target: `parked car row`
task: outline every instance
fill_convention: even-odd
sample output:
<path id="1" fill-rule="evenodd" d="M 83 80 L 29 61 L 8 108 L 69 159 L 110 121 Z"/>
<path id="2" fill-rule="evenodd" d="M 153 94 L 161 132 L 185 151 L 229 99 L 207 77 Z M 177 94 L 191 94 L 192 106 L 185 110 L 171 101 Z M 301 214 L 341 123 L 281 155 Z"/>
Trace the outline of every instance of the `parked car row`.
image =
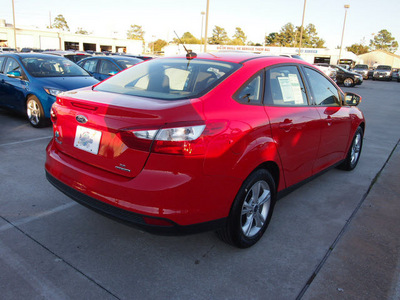
<path id="1" fill-rule="evenodd" d="M 392 68 L 391 66 L 387 65 L 379 65 L 375 68 L 372 68 L 365 64 L 358 64 L 354 66 L 353 71 L 362 75 L 364 79 L 383 80 L 389 81 L 394 80 L 398 80 L 396 81 L 400 82 L 399 75 L 400 69 L 396 68 Z"/>
<path id="2" fill-rule="evenodd" d="M 321 63 L 317 63 L 319 64 L 313 64 L 322 71 L 333 80 L 339 84 L 342 84 L 347 87 L 353 87 L 357 85 L 361 85 L 363 81 L 363 76 L 358 73 L 350 71 L 338 65 L 333 65 Z"/>
<path id="3" fill-rule="evenodd" d="M 143 61 L 142 59 L 132 57 L 123 55 L 105 56 L 93 56 L 85 52 L 73 51 L 47 51 L 40 53 L 33 53 L 36 51 L 30 51 L 30 53 L 14 53 L 10 50 L 0 54 L 0 107 L 13 110 L 26 115 L 31 125 L 35 127 L 42 127 L 48 124 L 50 119 L 50 109 L 52 105 L 56 100 L 57 95 L 62 92 L 87 86 L 93 85 L 133 65 Z"/>

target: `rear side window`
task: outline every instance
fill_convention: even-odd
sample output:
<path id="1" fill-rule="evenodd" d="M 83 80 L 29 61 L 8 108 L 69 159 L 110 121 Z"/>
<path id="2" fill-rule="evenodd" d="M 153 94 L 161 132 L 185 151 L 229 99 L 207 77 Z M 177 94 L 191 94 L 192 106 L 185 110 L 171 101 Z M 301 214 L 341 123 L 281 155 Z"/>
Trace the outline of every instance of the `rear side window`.
<path id="1" fill-rule="evenodd" d="M 261 104 L 262 100 L 263 79 L 263 75 L 264 71 L 263 71 L 258 74 L 254 76 L 242 86 L 234 96 L 234 99 L 241 103 L 248 104 Z"/>
<path id="2" fill-rule="evenodd" d="M 322 75 L 316 71 L 306 67 L 304 69 L 308 80 L 311 86 L 314 98 L 315 105 L 328 106 L 340 106 L 340 100 L 338 91 L 334 85 L 326 78 Z"/>
<path id="3" fill-rule="evenodd" d="M 4 73 L 2 71 L 2 66 L 5 60 L 5 59 L 4 55 L 3 57 L 0 57 L 0 73 Z"/>
<path id="4" fill-rule="evenodd" d="M 265 105 L 293 106 L 301 106 L 308 105 L 307 98 L 302 79 L 296 66 L 281 66 L 273 68 L 267 70 L 266 75 L 266 84 L 265 88 L 266 98 Z"/>

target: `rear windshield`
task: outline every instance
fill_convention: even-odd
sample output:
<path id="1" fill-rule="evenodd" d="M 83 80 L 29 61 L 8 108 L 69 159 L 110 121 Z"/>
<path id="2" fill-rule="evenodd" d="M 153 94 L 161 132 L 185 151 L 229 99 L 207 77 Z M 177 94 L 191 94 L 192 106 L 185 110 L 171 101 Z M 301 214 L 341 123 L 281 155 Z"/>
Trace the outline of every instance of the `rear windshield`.
<path id="1" fill-rule="evenodd" d="M 368 69 L 368 65 L 357 65 L 353 68 L 356 69 Z"/>
<path id="2" fill-rule="evenodd" d="M 85 70 L 78 66 L 74 63 L 67 59 L 59 56 L 48 55 L 45 59 L 43 56 L 37 57 L 30 56 L 22 59 L 22 62 L 29 74 L 35 77 L 58 77 L 81 76 L 90 76 Z"/>
<path id="3" fill-rule="evenodd" d="M 377 69 L 382 70 L 391 70 L 391 66 L 381 65 L 382 66 L 378 66 Z"/>
<path id="4" fill-rule="evenodd" d="M 115 62 L 123 69 L 129 68 L 130 67 L 138 63 L 144 61 L 142 60 L 137 58 L 123 57 L 117 57 L 119 58 L 114 58 Z"/>
<path id="5" fill-rule="evenodd" d="M 65 57 L 72 61 L 76 63 L 77 62 L 85 58 L 90 57 L 91 57 L 91 55 L 79 54 L 68 54 L 63 56 Z"/>
<path id="6" fill-rule="evenodd" d="M 192 98 L 198 97 L 210 90 L 240 67 L 240 64 L 199 59 L 188 60 L 184 58 L 170 58 L 166 59 L 158 59 L 150 60 L 134 66 L 112 77 L 98 85 L 94 90 L 123 94 L 167 100 L 174 100 Z"/>

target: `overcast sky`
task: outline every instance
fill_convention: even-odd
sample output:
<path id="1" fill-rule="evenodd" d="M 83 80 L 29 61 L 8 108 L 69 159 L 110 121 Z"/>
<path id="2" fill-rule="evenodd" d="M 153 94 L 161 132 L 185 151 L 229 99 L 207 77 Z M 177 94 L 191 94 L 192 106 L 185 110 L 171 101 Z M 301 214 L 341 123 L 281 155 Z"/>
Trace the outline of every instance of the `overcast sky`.
<path id="1" fill-rule="evenodd" d="M 126 37 L 126 32 L 132 24 L 141 25 L 145 33 L 146 42 L 156 39 L 172 40 L 175 30 L 180 36 L 187 30 L 200 39 L 202 18 L 201 12 L 206 10 L 206 0 L 99 0 L 15 0 L 16 26 L 34 26 L 40 28 L 44 28 L 50 24 L 49 12 L 53 20 L 56 15 L 61 14 L 65 17 L 72 32 L 80 27 L 96 35 Z M 344 4 L 350 5 L 347 15 L 344 46 L 348 46 L 354 43 L 360 43 L 363 39 L 368 45 L 373 33 L 378 33 L 382 29 L 388 29 L 400 44 L 400 0 L 307 0 L 305 19 L 305 24 L 312 23 L 316 26 L 319 36 L 326 41 L 325 45 L 329 48 L 334 48 L 340 44 L 345 12 Z M 210 36 L 215 25 L 225 28 L 230 38 L 234 33 L 236 27 L 241 27 L 250 41 L 262 43 L 264 35 L 273 32 L 278 32 L 282 26 L 289 22 L 300 27 L 302 18 L 304 0 L 210 0 L 210 7 L 208 36 Z M 6 19 L 6 23 L 12 23 L 12 0 L 0 0 L 0 19 Z"/>

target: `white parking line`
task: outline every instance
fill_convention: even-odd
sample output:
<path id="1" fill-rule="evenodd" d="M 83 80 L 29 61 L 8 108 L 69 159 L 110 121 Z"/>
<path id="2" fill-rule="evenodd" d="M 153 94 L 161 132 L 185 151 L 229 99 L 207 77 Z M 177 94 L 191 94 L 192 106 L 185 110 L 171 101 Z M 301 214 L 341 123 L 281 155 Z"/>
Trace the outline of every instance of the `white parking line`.
<path id="1" fill-rule="evenodd" d="M 6 146 L 18 144 L 31 142 L 45 139 L 49 139 L 53 137 L 54 136 L 45 136 L 47 137 L 42 137 L 33 139 L 29 139 L 21 141 L 14 142 L 2 144 L 0 144 L 0 146 Z"/>
<path id="2" fill-rule="evenodd" d="M 47 211 L 42 212 L 36 215 L 24 218 L 16 221 L 10 222 L 12 224 L 8 224 L 1 226 L 0 227 L 0 232 L 16 227 L 26 224 L 39 219 L 46 216 L 62 211 L 78 204 L 75 202 L 69 202 L 71 203 L 64 204 L 62 205 Z"/>

